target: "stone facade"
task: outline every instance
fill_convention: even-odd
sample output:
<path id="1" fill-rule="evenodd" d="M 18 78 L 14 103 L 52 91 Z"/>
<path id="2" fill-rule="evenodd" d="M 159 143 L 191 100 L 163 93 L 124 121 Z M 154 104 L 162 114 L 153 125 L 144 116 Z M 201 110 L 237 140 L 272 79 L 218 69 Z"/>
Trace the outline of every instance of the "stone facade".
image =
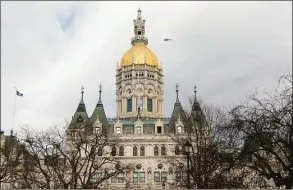
<path id="1" fill-rule="evenodd" d="M 183 121 L 185 117 L 184 113 L 178 98 L 178 86 L 176 90 L 177 98 L 171 118 L 164 117 L 163 111 L 164 93 L 163 70 L 156 56 L 147 46 L 148 40 L 145 36 L 145 20 L 142 21 L 141 10 L 138 10 L 137 18 L 134 22 L 134 36 L 131 41 L 132 46 L 123 56 L 116 70 L 116 118 L 107 118 L 104 109 L 101 98 L 101 85 L 100 88 L 100 96 L 99 101 L 92 116 L 88 118 L 83 100 L 83 97 L 71 122 L 69 129 L 71 136 L 77 123 L 88 125 L 89 122 L 92 127 L 94 132 L 100 132 L 105 131 L 109 134 L 109 138 L 118 138 L 120 143 L 115 147 L 117 151 L 117 157 L 123 164 L 132 164 L 135 166 L 133 171 L 124 175 L 124 180 L 119 180 L 119 176 L 110 179 L 106 182 L 104 187 L 115 188 L 124 188 L 128 185 L 133 188 L 162 188 L 163 182 L 166 188 L 170 188 L 175 176 L 173 169 L 168 164 L 168 159 L 173 156 L 178 156 L 178 158 L 186 159 L 184 155 L 175 155 L 175 148 L 176 144 L 170 137 L 169 132 L 183 134 L 184 130 Z"/>

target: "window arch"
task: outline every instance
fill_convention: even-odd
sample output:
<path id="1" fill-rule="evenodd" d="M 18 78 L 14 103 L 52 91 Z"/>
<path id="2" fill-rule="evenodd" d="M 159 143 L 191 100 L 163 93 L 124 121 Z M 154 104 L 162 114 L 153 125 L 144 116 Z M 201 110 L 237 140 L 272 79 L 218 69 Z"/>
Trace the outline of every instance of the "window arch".
<path id="1" fill-rule="evenodd" d="M 166 148 L 163 144 L 163 146 L 161 146 L 161 155 L 164 155 L 162 156 L 166 155 Z"/>
<path id="2" fill-rule="evenodd" d="M 145 148 L 146 147 L 142 146 L 140 148 L 140 156 L 145 156 Z"/>
<path id="3" fill-rule="evenodd" d="M 124 148 L 125 147 L 121 146 L 119 148 L 119 156 L 124 156 Z"/>
<path id="4" fill-rule="evenodd" d="M 112 156 L 116 156 L 117 152 L 117 150 L 115 146 L 113 146 L 112 149 L 111 154 Z"/>
<path id="5" fill-rule="evenodd" d="M 180 150 L 178 145 L 176 145 L 175 148 L 175 155 L 179 155 L 180 154 Z"/>
<path id="6" fill-rule="evenodd" d="M 159 154 L 159 150 L 158 146 L 155 146 L 154 149 L 154 156 L 158 156 Z"/>
<path id="7" fill-rule="evenodd" d="M 134 146 L 133 149 L 133 156 L 137 156 L 138 154 L 138 150 L 136 146 Z"/>

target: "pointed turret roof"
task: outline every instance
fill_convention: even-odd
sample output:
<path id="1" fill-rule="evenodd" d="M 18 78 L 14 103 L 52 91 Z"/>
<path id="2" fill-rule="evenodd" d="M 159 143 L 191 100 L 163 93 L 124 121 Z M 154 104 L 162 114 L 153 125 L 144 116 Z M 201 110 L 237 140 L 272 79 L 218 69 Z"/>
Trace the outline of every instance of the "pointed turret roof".
<path id="1" fill-rule="evenodd" d="M 95 123 L 97 119 L 102 123 L 102 128 L 104 132 L 107 132 L 108 130 L 108 125 L 109 127 L 106 115 L 104 109 L 103 104 L 101 98 L 102 89 L 102 85 L 100 83 L 99 89 L 100 87 L 99 92 L 99 99 L 97 104 L 92 115 L 90 120 L 92 125 L 93 124 Z"/>
<path id="2" fill-rule="evenodd" d="M 192 111 L 201 111 L 201 108 L 199 102 L 198 103 L 196 92 L 197 94 L 197 88 L 198 87 L 194 86 L 194 90 L 195 96 L 194 101 L 192 107 Z"/>
<path id="3" fill-rule="evenodd" d="M 176 86 L 176 99 L 173 110 L 170 120 L 169 125 L 169 132 L 175 132 L 175 125 L 178 119 L 181 118 L 184 123 L 186 120 L 186 116 L 184 111 L 179 100 L 178 93 L 179 92 L 178 87 L 179 87 L 177 83 Z"/>
<path id="4" fill-rule="evenodd" d="M 81 94 L 82 94 L 81 98 L 80 103 L 79 103 L 75 113 L 70 124 L 69 128 L 75 128 L 77 123 L 84 123 L 88 121 L 88 115 L 86 109 L 86 107 L 83 100 L 84 89 L 83 85 L 82 87 L 81 90 L 82 88 Z"/>
<path id="5" fill-rule="evenodd" d="M 194 124 L 196 124 L 192 126 L 197 127 L 201 127 L 199 128 L 207 127 L 208 125 L 206 118 L 201 108 L 200 104 L 197 99 L 197 88 L 198 87 L 194 86 L 194 91 L 195 95 L 192 107 L 191 114 L 189 120 Z"/>

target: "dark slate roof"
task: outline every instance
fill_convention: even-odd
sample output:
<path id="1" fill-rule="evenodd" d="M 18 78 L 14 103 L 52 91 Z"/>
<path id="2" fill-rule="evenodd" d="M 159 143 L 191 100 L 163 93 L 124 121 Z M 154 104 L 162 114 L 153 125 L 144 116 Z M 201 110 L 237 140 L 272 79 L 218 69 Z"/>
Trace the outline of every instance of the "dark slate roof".
<path id="1" fill-rule="evenodd" d="M 86 124 L 88 121 L 88 115 L 86 109 L 86 107 L 83 100 L 83 91 L 82 94 L 81 100 L 72 119 L 70 123 L 69 128 L 73 129 L 74 128 L 81 125 L 76 125 L 79 124 Z"/>
<path id="2" fill-rule="evenodd" d="M 101 100 L 101 88 L 99 92 L 100 93 L 99 96 L 99 100 L 90 119 L 90 124 L 93 125 L 93 124 L 97 119 L 98 117 L 99 119 L 102 124 L 102 130 L 106 132 L 108 132 L 109 125 L 107 119 L 106 114 L 104 109 L 103 104 Z"/>
<path id="3" fill-rule="evenodd" d="M 192 107 L 191 114 L 189 120 L 189 121 L 194 127 L 201 128 L 208 127 L 208 125 L 209 125 L 203 112 L 200 106 L 200 104 L 197 99 L 196 93 L 196 89 L 195 92 L 195 96 L 194 101 Z"/>
<path id="4" fill-rule="evenodd" d="M 179 117 L 180 117 L 183 123 L 187 120 L 186 117 L 185 113 L 182 107 L 178 97 L 178 89 L 176 89 L 176 101 L 174 105 L 173 112 L 172 112 L 169 124 L 169 128 L 168 132 L 173 132 L 174 134 L 175 130 L 175 125 Z"/>

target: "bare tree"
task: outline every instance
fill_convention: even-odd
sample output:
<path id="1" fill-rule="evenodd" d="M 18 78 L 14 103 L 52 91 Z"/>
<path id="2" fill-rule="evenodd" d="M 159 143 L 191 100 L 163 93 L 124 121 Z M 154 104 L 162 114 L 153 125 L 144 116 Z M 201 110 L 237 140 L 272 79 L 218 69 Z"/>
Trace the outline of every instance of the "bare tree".
<path id="1" fill-rule="evenodd" d="M 18 172 L 18 177 L 19 181 L 22 181 L 22 188 L 26 188 L 24 186 L 29 184 L 28 188 L 33 185 L 38 188 L 75 188 L 100 188 L 102 183 L 112 177 L 125 172 L 131 169 L 131 165 L 124 165 L 118 161 L 116 157 L 111 154 L 111 147 L 117 145 L 118 141 L 114 138 L 110 138 L 104 133 L 95 132 L 90 128 L 79 126 L 79 128 L 70 131 L 61 129 L 54 127 L 42 132 L 33 132 L 27 129 L 23 128 L 23 136 L 25 140 L 25 154 L 26 162 L 30 162 L 30 168 L 27 163 L 26 167 L 22 167 Z"/>
<path id="2" fill-rule="evenodd" d="M 231 123 L 230 127 L 236 129 L 241 133 L 245 140 L 245 144 L 238 155 L 239 164 L 240 166 L 249 168 L 269 180 L 272 179 L 277 187 L 285 186 L 288 190 L 293 187 L 293 141 L 292 110 L 292 79 L 291 75 L 283 75 L 280 78 L 278 87 L 273 91 L 268 91 L 264 94 L 260 94 L 257 92 L 250 96 L 246 104 L 236 106 L 230 111 Z M 244 159 L 249 160 L 249 162 L 243 162 Z"/>
<path id="3" fill-rule="evenodd" d="M 185 156 L 184 146 L 187 141 L 191 143 L 190 157 L 190 168 L 191 186 L 194 188 L 206 189 L 207 188 L 245 188 L 244 179 L 247 173 L 238 173 L 238 175 L 233 174 L 234 164 L 235 160 L 233 157 L 236 145 L 231 142 L 235 142 L 234 136 L 231 134 L 231 130 L 227 127 L 226 127 L 229 122 L 228 115 L 223 108 L 217 107 L 216 106 L 203 104 L 201 101 L 197 101 L 196 98 L 189 98 L 189 103 L 190 107 L 186 109 L 185 114 L 188 119 L 184 122 L 185 133 L 181 134 L 169 134 L 172 139 L 181 147 L 181 154 Z M 178 174 L 176 175 L 182 175 L 182 170 L 187 171 L 186 164 L 186 157 L 176 159 L 176 156 L 169 159 L 169 164 L 173 165 Z M 185 179 L 181 185 L 185 186 L 187 185 L 186 172 L 185 175 Z M 175 147 L 175 155 L 179 154 Z"/>
<path id="4" fill-rule="evenodd" d="M 0 179 L 1 187 L 8 188 L 13 187 L 14 185 L 15 177 L 17 173 L 17 171 L 15 168 L 19 167 L 21 164 L 20 160 L 21 154 L 21 147 L 16 137 L 12 132 L 10 136 L 3 137 L 5 138 L 5 145 L 1 148 L 0 149 L 1 162 L 0 167 Z"/>

